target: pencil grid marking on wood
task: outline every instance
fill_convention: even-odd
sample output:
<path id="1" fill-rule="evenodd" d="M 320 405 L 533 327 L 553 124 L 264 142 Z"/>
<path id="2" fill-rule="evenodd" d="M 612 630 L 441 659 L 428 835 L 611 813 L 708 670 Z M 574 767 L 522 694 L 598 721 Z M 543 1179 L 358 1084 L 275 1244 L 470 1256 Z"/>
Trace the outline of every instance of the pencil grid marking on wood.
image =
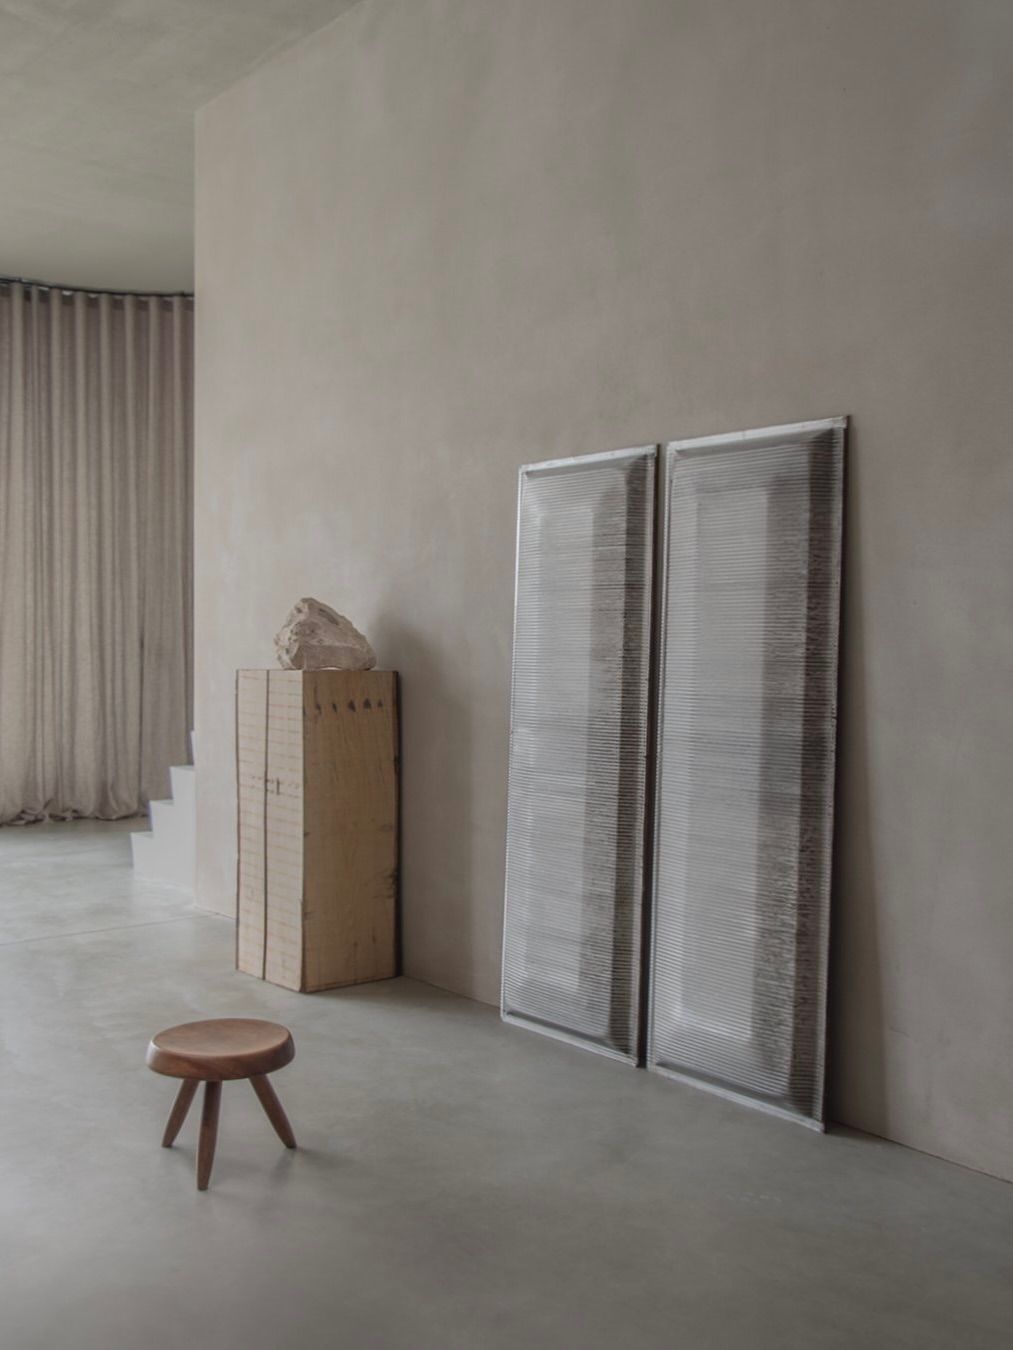
<path id="1" fill-rule="evenodd" d="M 392 976 L 396 973 L 397 821 L 397 678 L 394 672 L 301 671 L 239 672 L 237 680 L 237 762 L 239 778 L 239 911 L 238 968 L 292 989 L 312 990 Z"/>
<path id="2" fill-rule="evenodd" d="M 265 805 L 267 741 L 267 691 L 268 671 L 238 671 L 237 679 L 238 859 L 238 893 L 237 968 L 251 974 L 262 974 L 264 959 L 264 917 L 266 877 Z"/>

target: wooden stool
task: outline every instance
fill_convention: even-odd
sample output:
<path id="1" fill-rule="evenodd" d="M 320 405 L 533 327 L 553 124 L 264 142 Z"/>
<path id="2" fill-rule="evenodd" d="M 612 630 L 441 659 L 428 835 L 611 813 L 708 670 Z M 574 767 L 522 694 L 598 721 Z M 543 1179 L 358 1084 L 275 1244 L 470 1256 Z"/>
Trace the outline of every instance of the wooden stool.
<path id="1" fill-rule="evenodd" d="M 292 1061 L 296 1050 L 290 1032 L 281 1025 L 261 1020 L 224 1018 L 187 1023 L 158 1033 L 149 1044 L 145 1062 L 157 1073 L 183 1080 L 163 1134 L 162 1147 L 171 1147 L 185 1119 L 200 1082 L 205 1084 L 197 1157 L 197 1189 L 207 1190 L 216 1144 L 222 1081 L 248 1079 L 280 1139 L 288 1149 L 297 1147 L 289 1121 L 266 1075 Z"/>

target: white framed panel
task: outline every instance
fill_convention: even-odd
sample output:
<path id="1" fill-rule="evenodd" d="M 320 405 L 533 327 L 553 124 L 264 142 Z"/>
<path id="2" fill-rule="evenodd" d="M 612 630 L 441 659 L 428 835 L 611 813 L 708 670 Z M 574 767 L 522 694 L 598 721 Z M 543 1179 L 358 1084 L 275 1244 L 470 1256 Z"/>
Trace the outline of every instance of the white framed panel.
<path id="1" fill-rule="evenodd" d="M 516 591 L 511 715 L 502 998 L 503 1018 L 629 1061 L 636 1059 L 639 1022 L 645 802 L 657 446 L 525 466 L 519 476 Z"/>
<path id="2" fill-rule="evenodd" d="M 845 418 L 670 443 L 663 452 L 659 653 L 648 1047 L 649 1067 L 820 1127 L 823 1118 L 826 992 L 834 775 Z"/>

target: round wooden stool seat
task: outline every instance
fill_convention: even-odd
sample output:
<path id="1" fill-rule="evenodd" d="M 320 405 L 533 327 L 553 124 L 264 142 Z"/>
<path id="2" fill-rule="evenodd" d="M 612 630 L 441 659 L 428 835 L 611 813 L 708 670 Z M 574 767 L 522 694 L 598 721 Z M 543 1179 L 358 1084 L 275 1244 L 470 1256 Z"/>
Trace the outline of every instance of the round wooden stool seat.
<path id="1" fill-rule="evenodd" d="M 147 1065 L 155 1071 L 167 1076 L 212 1081 L 236 1080 L 270 1073 L 288 1064 L 294 1058 L 295 1050 L 291 1034 L 284 1026 L 259 1019 L 229 1019 L 199 1021 L 180 1025 L 158 1033 L 152 1039 L 147 1052 Z"/>
<path id="2" fill-rule="evenodd" d="M 266 1075 L 290 1063 L 296 1053 L 291 1033 L 281 1025 L 262 1020 L 228 1018 L 186 1023 L 155 1034 L 147 1049 L 146 1063 L 158 1074 L 183 1079 L 163 1134 L 162 1147 L 171 1148 L 183 1124 L 201 1081 L 205 1084 L 197 1152 L 197 1189 L 207 1190 L 216 1146 L 222 1081 L 248 1079 L 279 1138 L 288 1149 L 297 1147 L 290 1123 Z"/>

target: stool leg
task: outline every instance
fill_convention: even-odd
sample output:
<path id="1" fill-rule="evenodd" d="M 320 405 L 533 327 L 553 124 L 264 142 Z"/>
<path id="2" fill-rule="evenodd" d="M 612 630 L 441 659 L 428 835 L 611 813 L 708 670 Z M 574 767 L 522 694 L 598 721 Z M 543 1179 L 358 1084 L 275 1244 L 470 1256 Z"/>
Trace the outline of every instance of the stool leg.
<path id="1" fill-rule="evenodd" d="M 220 1107 L 221 1081 L 207 1081 L 205 1085 L 197 1157 L 197 1189 L 204 1192 L 208 1187 L 215 1151 Z"/>
<path id="2" fill-rule="evenodd" d="M 292 1149 L 296 1148 L 296 1141 L 292 1129 L 285 1112 L 266 1075 L 252 1075 L 249 1080 L 263 1108 L 279 1137 L 286 1147 Z"/>
<path id="3" fill-rule="evenodd" d="M 167 1148 L 172 1146 L 185 1120 L 198 1086 L 198 1080 L 192 1079 L 184 1079 L 182 1083 L 168 1119 L 162 1139 L 162 1147 Z"/>

